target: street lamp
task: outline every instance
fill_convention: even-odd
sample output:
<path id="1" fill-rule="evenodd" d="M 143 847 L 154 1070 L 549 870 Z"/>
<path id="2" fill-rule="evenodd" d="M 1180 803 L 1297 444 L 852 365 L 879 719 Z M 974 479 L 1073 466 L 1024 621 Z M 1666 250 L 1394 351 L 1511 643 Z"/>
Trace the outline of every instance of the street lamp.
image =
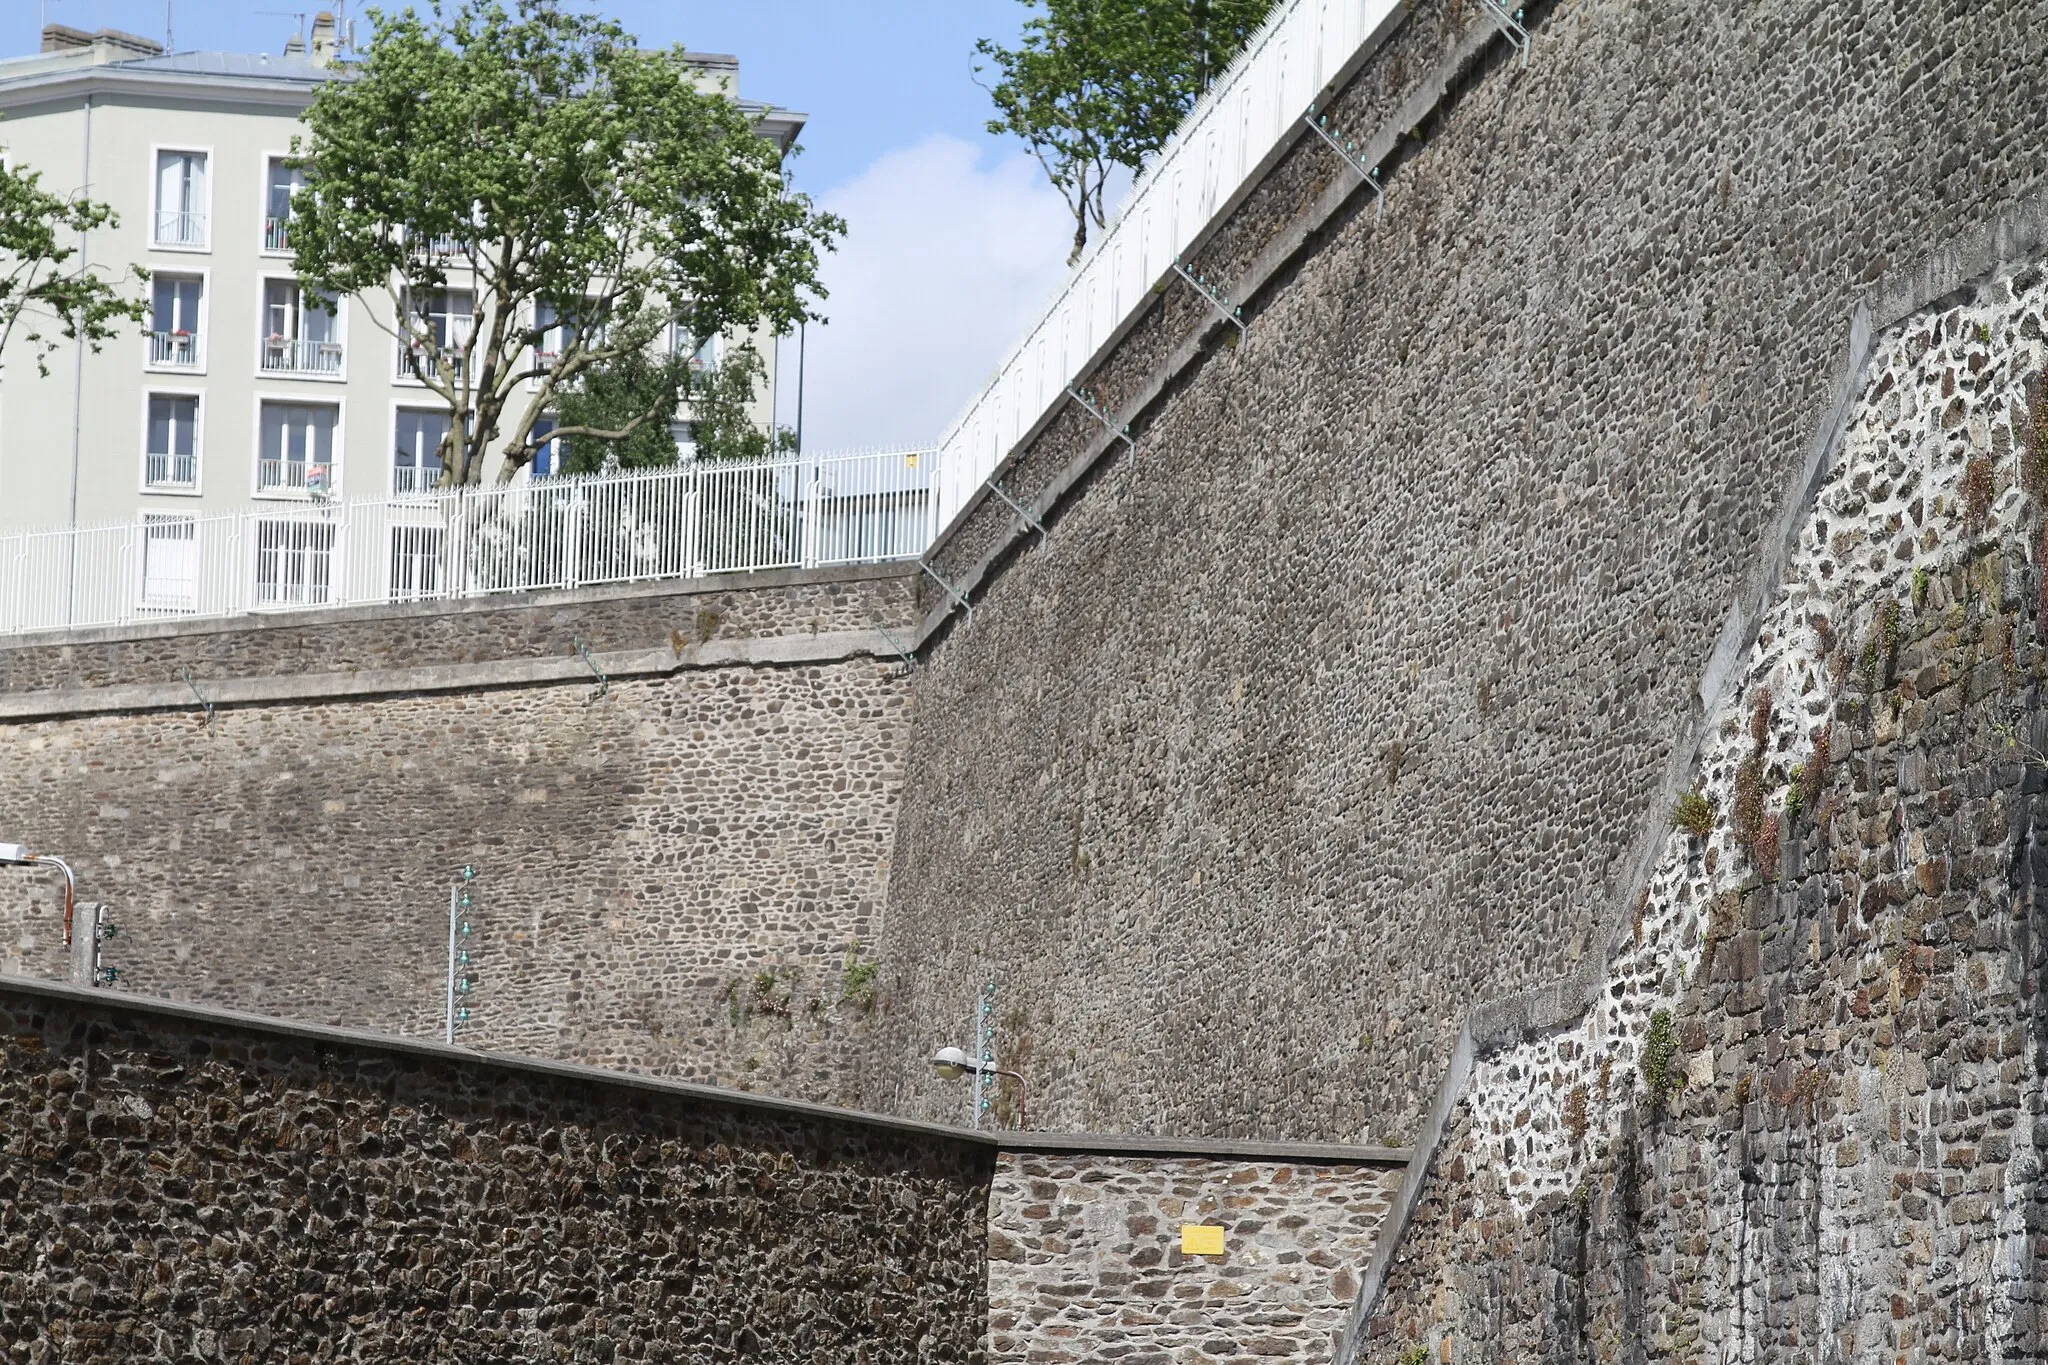
<path id="1" fill-rule="evenodd" d="M 946 1079 L 957 1079 L 967 1076 L 982 1076 L 1007 1077 L 1016 1081 L 1019 1091 L 1018 1114 L 1018 1130 L 1028 1129 L 1026 1081 L 1019 1072 L 1000 1068 L 993 1061 L 982 1062 L 958 1047 L 947 1046 L 937 1050 L 931 1058 L 931 1064 L 939 1076 Z"/>
<path id="2" fill-rule="evenodd" d="M 52 855 L 31 853 L 26 845 L 0 842 L 0 866 L 51 866 L 59 870 L 65 879 L 64 924 L 64 941 L 68 948 L 72 943 L 74 914 L 76 899 L 76 878 L 72 869 L 64 859 Z"/>

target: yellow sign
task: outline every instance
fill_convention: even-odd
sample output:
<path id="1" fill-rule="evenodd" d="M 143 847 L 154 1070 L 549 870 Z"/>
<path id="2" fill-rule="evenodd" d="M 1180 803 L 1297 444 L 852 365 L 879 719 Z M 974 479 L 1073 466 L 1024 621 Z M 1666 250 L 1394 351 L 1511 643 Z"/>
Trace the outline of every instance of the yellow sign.
<path id="1" fill-rule="evenodd" d="M 1206 1255 L 1221 1256 L 1225 1254 L 1225 1227 L 1212 1225 L 1183 1224 L 1181 1228 L 1181 1250 L 1184 1255 Z"/>

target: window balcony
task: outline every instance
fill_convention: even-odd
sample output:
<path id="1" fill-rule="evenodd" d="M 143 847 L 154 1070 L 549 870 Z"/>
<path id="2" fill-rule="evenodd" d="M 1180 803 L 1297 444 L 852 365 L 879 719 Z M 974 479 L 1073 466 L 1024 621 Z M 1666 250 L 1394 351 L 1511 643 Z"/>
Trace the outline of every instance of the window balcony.
<path id="1" fill-rule="evenodd" d="M 437 359 L 422 346 L 404 345 L 398 351 L 395 377 L 401 380 L 421 380 L 436 377 L 445 365 L 454 376 L 459 377 L 463 370 L 463 358 L 458 355 L 447 355 Z M 450 331 L 466 334 L 472 321 L 468 318 L 455 318 L 450 320 Z"/>
<path id="2" fill-rule="evenodd" d="M 342 373 L 344 353 L 341 343 L 332 341 L 300 340 L 274 335 L 264 339 L 261 356 L 261 369 L 267 373 L 300 374 L 324 376 L 338 376 Z"/>
<path id="3" fill-rule="evenodd" d="M 258 461 L 258 492 L 267 494 L 284 493 L 307 494 L 309 463 L 302 459 L 263 459 Z"/>
<path id="4" fill-rule="evenodd" d="M 444 470 L 440 464 L 420 465 L 406 463 L 394 466 L 393 495 L 402 498 L 420 499 L 431 498 L 439 493 Z"/>
<path id="5" fill-rule="evenodd" d="M 264 221 L 264 252 L 285 253 L 291 251 L 289 217 L 266 217 Z"/>
<path id="6" fill-rule="evenodd" d="M 154 244 L 158 246 L 183 247 L 204 247 L 206 243 L 206 215 L 202 213 L 159 211 L 155 216 Z"/>
<path id="7" fill-rule="evenodd" d="M 146 483 L 149 488 L 189 490 L 196 485 L 198 459 L 194 454 L 172 454 L 151 452 L 146 455 Z"/>
<path id="8" fill-rule="evenodd" d="M 199 337 L 195 332 L 179 330 L 175 331 L 155 331 L 150 334 L 150 365 L 154 367 L 195 370 L 200 368 L 200 352 Z"/>

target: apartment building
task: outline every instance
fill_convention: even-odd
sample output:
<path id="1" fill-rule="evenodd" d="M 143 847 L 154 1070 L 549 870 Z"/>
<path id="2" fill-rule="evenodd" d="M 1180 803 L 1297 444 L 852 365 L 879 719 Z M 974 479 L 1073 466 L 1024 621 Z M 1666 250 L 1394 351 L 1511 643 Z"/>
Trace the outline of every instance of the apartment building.
<path id="1" fill-rule="evenodd" d="M 97 353 L 65 343 L 41 376 L 23 347 L 8 354 L 0 378 L 0 532 L 145 519 L 172 539 L 195 516 L 274 509 L 289 520 L 295 503 L 409 496 L 439 483 L 435 454 L 447 420 L 391 332 L 393 303 L 385 295 L 345 298 L 332 315 L 307 297 L 291 271 L 289 201 L 297 180 L 285 162 L 302 113 L 324 81 L 347 78 L 332 17 L 324 14 L 282 53 L 170 52 L 134 35 L 47 27 L 40 54 L 0 62 L 0 144 L 11 164 L 33 167 L 56 192 L 79 190 L 116 210 L 119 226 L 90 234 L 84 256 L 114 274 L 137 262 L 149 270 L 147 326 L 127 330 Z M 466 326 L 472 303 L 458 280 L 425 307 L 437 329 Z M 785 152 L 800 131 L 804 116 L 741 101 Z M 739 96 L 736 58 L 697 54 L 705 82 Z M 753 338 L 770 370 L 756 420 L 771 421 L 775 403 L 774 337 Z M 734 339 L 673 338 L 705 364 Z M 689 452 L 687 411 L 675 435 Z"/>

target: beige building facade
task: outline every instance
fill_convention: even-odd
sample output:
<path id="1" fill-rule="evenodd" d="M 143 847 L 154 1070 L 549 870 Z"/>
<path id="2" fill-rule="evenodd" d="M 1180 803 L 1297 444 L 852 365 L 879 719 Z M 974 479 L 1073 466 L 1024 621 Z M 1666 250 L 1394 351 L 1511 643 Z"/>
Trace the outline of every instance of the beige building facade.
<path id="1" fill-rule="evenodd" d="M 166 54 L 130 35 L 46 29 L 43 53 L 0 62 L 0 143 L 10 164 L 40 170 L 45 188 L 111 204 L 119 222 L 84 239 L 82 256 L 112 276 L 143 265 L 149 320 L 94 350 L 64 341 L 47 359 L 45 376 L 21 341 L 0 358 L 0 532 L 147 520 L 153 523 L 274 508 L 284 517 L 314 499 L 404 499 L 439 482 L 434 453 L 447 421 L 439 399 L 415 378 L 392 331 L 395 305 L 386 295 L 351 296 L 331 315 L 302 296 L 291 266 L 288 205 L 295 178 L 286 163 L 304 111 L 323 82 L 344 77 L 331 18 L 315 22 L 310 49 L 295 40 L 282 55 L 199 52 Z M 801 129 L 804 116 L 749 104 L 785 152 Z M 776 385 L 774 337 L 752 338 L 769 369 L 755 419 L 772 422 Z M 739 95 L 736 58 L 698 54 L 705 81 Z M 463 320 L 469 297 L 457 277 L 431 311 L 451 326 Z M 671 337 L 710 364 L 732 337 L 699 343 Z M 676 434 L 686 456 L 690 450 L 687 410 Z"/>

